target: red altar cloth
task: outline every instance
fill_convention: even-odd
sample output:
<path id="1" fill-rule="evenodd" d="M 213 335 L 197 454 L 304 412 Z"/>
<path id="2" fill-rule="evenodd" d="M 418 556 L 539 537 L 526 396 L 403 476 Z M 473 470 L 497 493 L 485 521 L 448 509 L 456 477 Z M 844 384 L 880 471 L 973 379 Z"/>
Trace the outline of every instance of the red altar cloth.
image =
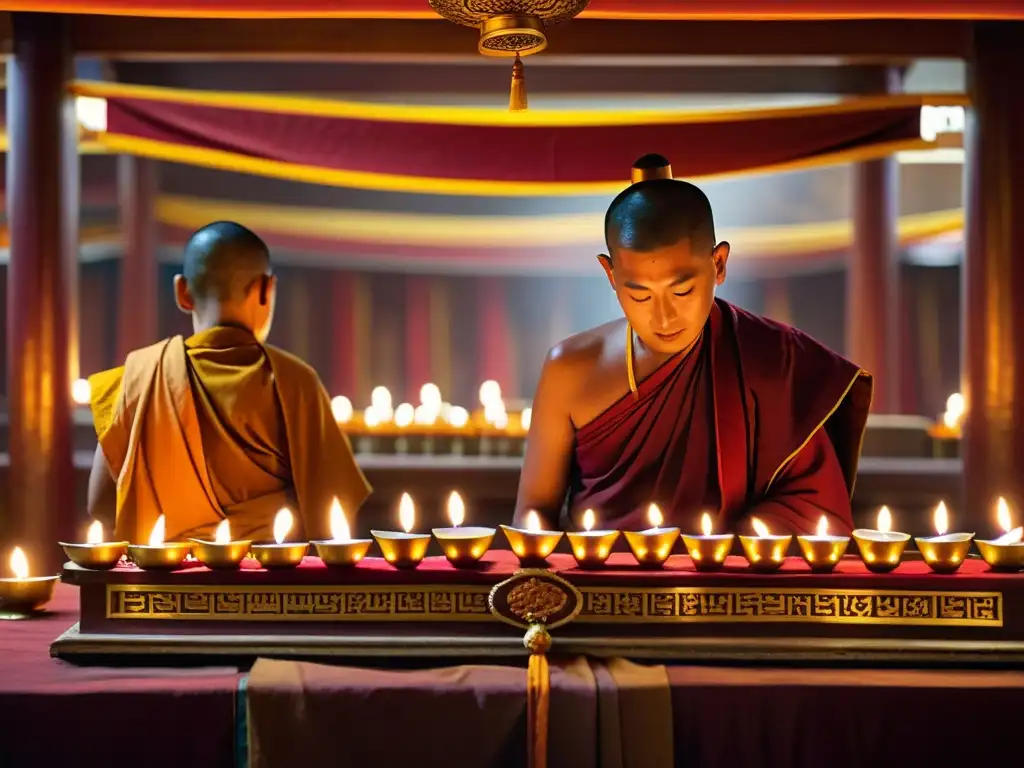
<path id="1" fill-rule="evenodd" d="M 235 694 L 242 676 L 236 667 L 204 667 L 188 669 L 81 667 L 49 657 L 49 644 L 78 619 L 78 589 L 59 583 L 47 614 L 35 619 L 0 622 L 0 766 L 15 768 L 23 766 L 108 766 L 129 763 L 148 768 L 214 765 L 231 766 L 234 759 Z"/>

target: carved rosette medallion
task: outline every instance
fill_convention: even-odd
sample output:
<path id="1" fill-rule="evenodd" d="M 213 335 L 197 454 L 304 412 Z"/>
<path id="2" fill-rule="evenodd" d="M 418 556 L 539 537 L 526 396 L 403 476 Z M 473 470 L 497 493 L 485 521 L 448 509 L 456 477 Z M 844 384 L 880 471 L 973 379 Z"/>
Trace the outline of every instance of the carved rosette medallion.
<path id="1" fill-rule="evenodd" d="M 528 55 L 543 50 L 547 44 L 545 28 L 572 19 L 587 7 L 589 0 L 430 0 L 430 5 L 440 16 L 453 23 L 479 29 L 481 33 L 478 49 L 481 54 L 492 56 L 503 56 Z"/>
<path id="2" fill-rule="evenodd" d="M 547 570 L 541 569 L 526 569 L 518 572 L 508 579 L 498 584 L 491 590 L 488 600 L 489 609 L 498 618 L 517 627 L 526 628 L 541 623 L 550 629 L 563 625 L 575 618 L 583 608 L 582 595 L 571 583 Z"/>

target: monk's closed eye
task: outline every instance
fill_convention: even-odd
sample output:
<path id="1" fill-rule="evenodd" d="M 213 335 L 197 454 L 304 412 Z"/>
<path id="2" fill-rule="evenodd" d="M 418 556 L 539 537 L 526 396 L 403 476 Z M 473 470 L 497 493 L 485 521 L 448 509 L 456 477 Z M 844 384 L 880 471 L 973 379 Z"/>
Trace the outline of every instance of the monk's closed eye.
<path id="1" fill-rule="evenodd" d="M 680 292 L 674 292 L 674 295 L 678 297 L 683 297 L 687 296 L 691 294 L 693 290 L 691 287 L 685 290 Z"/>
<path id="2" fill-rule="evenodd" d="M 634 302 L 639 303 L 644 303 L 650 301 L 651 297 L 649 295 L 645 297 L 640 297 L 632 296 L 630 297 Z"/>

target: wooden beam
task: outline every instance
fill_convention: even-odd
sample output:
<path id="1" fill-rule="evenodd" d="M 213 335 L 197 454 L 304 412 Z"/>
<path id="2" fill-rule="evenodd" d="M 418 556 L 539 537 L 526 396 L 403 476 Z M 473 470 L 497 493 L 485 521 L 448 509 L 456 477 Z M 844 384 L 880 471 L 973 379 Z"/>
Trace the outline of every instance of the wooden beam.
<path id="1" fill-rule="evenodd" d="M 916 58 L 961 58 L 968 54 L 969 21 L 876 20 L 834 21 L 623 21 L 579 19 L 550 29 L 547 59 L 561 58 L 670 57 L 818 57 L 833 61 L 902 62 Z M 77 55 L 135 58 L 283 57 L 422 61 L 432 57 L 478 59 L 476 31 L 440 20 L 324 19 L 239 20 L 225 19 L 197 20 L 96 16 L 74 16 L 73 41 Z"/>
<path id="2" fill-rule="evenodd" d="M 508 61 L 482 59 L 484 65 L 451 63 L 255 62 L 212 61 L 200 62 L 117 62 L 117 79 L 122 82 L 182 88 L 238 91 L 367 94 L 450 94 L 507 98 Z M 798 65 L 772 67 L 751 65 L 698 67 L 669 65 L 625 67 L 610 63 L 583 67 L 560 64 L 528 68 L 530 95 L 555 94 L 607 95 L 616 93 L 671 95 L 696 94 L 877 94 L 875 67 L 856 66 Z"/>

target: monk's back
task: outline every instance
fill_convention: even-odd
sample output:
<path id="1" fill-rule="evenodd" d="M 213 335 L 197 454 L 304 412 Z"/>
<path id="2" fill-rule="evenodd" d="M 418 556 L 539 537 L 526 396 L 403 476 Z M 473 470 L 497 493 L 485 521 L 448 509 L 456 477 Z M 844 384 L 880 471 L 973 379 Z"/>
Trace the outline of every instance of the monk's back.
<path id="1" fill-rule="evenodd" d="M 186 341 L 191 389 L 196 401 L 196 410 L 211 483 L 218 503 L 225 508 L 277 491 L 291 483 L 284 419 L 275 385 L 274 373 L 263 347 L 245 331 L 232 328 L 217 328 L 195 335 Z"/>

